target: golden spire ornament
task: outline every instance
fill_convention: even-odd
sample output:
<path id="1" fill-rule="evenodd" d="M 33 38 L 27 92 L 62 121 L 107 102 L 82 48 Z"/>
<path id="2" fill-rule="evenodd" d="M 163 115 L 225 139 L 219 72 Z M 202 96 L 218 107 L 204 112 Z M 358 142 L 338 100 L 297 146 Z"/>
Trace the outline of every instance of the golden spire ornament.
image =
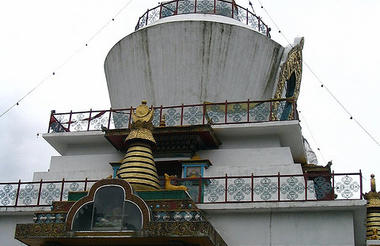
<path id="1" fill-rule="evenodd" d="M 154 160 L 152 153 L 152 148 L 156 143 L 152 133 L 153 127 L 152 121 L 154 112 L 153 109 L 149 109 L 146 101 L 142 101 L 142 104 L 136 108 L 135 112 L 132 112 L 132 122 L 130 132 L 125 141 L 127 145 L 127 152 L 117 173 L 118 177 L 130 183 L 135 190 L 155 190 L 160 189 L 160 186 Z"/>
<path id="2" fill-rule="evenodd" d="M 375 176 L 373 173 L 371 176 L 371 191 L 365 194 L 364 196 L 367 201 L 368 201 L 367 206 L 367 240 L 380 240 L 380 193 L 376 191 L 376 185 Z"/>

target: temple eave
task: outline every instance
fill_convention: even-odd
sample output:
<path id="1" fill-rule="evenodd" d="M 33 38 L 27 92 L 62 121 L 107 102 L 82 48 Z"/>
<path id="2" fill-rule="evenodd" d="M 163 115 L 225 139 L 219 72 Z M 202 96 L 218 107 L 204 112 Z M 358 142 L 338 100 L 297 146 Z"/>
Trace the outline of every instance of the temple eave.
<path id="1" fill-rule="evenodd" d="M 165 245 L 169 242 L 173 245 L 200 245 L 211 246 L 218 245 L 222 246 L 227 245 L 209 222 L 155 222 L 151 222 L 147 229 L 139 231 L 125 231 L 105 232 L 101 231 L 81 232 L 76 232 L 66 231 L 65 223 L 49 224 L 18 224 L 16 227 L 16 234 L 15 238 L 24 243 L 31 246 L 44 245 L 75 245 L 91 245 L 96 246 L 105 245 Z"/>

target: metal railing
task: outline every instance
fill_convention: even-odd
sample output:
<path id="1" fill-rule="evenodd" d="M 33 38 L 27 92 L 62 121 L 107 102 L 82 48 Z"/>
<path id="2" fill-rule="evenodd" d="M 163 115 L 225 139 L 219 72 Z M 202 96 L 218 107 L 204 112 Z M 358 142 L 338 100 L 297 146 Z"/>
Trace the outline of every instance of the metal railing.
<path id="1" fill-rule="evenodd" d="M 276 175 L 267 175 L 231 176 L 176 179 L 172 182 L 183 185 L 188 186 L 188 191 L 193 200 L 199 204 L 230 203 L 278 202 L 301 201 L 340 200 L 351 200 L 362 199 L 362 172 L 357 173 L 337 173 L 312 175 L 308 174 L 300 175 L 283 175 L 279 173 Z M 53 201 L 67 201 L 69 192 L 88 191 L 97 180 L 63 180 L 57 181 L 48 181 L 26 182 L 0 183 L 0 207 L 50 207 Z"/>
<path id="2" fill-rule="evenodd" d="M 246 8 L 244 8 L 232 1 L 218 0 L 175 0 L 162 3 L 156 7 L 148 10 L 140 17 L 135 28 L 137 30 L 143 27 L 151 24 L 162 18 L 184 14 L 191 14 L 195 13 L 220 15 L 232 18 L 241 22 L 251 27 L 255 30 L 269 37 L 271 29 L 257 16 Z"/>
<path id="3" fill-rule="evenodd" d="M 153 107 L 154 115 L 152 123 L 156 127 L 160 126 L 160 122 L 164 121 L 166 126 L 184 126 L 208 124 L 214 125 L 229 124 L 237 124 L 276 121 L 281 121 L 298 119 L 296 107 L 296 101 L 289 99 L 272 99 L 274 100 L 256 101 L 230 102 L 194 104 L 192 105 L 168 106 Z M 67 132 L 86 131 L 101 130 L 103 126 L 109 129 L 118 129 L 129 128 L 131 123 L 131 114 L 136 109 L 132 107 L 124 109 L 94 110 L 77 112 L 59 113 L 52 111 L 49 123 L 48 132 Z"/>

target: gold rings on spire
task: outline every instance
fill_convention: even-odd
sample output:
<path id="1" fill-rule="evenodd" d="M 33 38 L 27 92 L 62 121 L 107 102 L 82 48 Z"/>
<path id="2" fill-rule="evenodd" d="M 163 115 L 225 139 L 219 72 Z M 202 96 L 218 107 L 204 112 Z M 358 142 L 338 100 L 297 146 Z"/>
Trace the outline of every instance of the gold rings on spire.
<path id="1" fill-rule="evenodd" d="M 148 108 L 144 100 L 141 105 L 136 108 L 136 112 L 132 114 L 132 121 L 131 130 L 125 141 L 128 147 L 127 152 L 118 171 L 117 176 L 131 184 L 135 190 L 155 190 L 160 189 L 160 186 L 151 147 L 156 143 L 152 133 L 153 127 L 152 123 L 153 115 L 153 110 Z"/>

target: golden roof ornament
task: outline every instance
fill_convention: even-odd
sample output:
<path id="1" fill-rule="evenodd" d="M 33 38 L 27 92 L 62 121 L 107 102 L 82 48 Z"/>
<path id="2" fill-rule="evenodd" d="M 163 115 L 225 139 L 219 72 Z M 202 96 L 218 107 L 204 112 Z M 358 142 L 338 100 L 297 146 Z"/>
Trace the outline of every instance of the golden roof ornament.
<path id="1" fill-rule="evenodd" d="M 373 174 L 371 174 L 371 192 L 376 192 L 376 186 L 375 175 Z"/>
<path id="2" fill-rule="evenodd" d="M 135 112 L 132 112 L 132 122 L 129 135 L 128 136 L 125 141 L 127 142 L 132 140 L 135 139 L 139 139 L 146 140 L 151 143 L 156 144 L 155 140 L 152 135 L 153 125 L 152 123 L 154 110 L 148 108 L 146 100 L 143 100 L 141 105 L 136 108 Z"/>
<path id="3" fill-rule="evenodd" d="M 380 193 L 376 191 L 376 185 L 375 176 L 376 175 L 372 174 L 370 184 L 371 188 L 370 192 L 366 193 L 364 196 L 367 201 L 368 201 L 367 206 L 367 240 L 380 240 Z"/>
<path id="4" fill-rule="evenodd" d="M 373 174 L 371 174 L 371 179 L 370 184 L 371 188 L 370 192 L 369 192 L 364 195 L 365 198 L 368 202 L 368 206 L 379 206 L 380 209 L 380 193 L 376 191 L 376 184 L 375 175 Z"/>
<path id="5" fill-rule="evenodd" d="M 125 141 L 127 145 L 127 152 L 122 161 L 119 169 L 117 173 L 118 177 L 130 183 L 135 190 L 155 190 L 160 189 L 159 180 L 152 153 L 152 146 L 156 143 L 152 133 L 153 127 L 152 121 L 154 112 L 153 109 L 149 109 L 145 100 L 136 109 L 132 114 L 132 122 L 130 132 Z"/>

